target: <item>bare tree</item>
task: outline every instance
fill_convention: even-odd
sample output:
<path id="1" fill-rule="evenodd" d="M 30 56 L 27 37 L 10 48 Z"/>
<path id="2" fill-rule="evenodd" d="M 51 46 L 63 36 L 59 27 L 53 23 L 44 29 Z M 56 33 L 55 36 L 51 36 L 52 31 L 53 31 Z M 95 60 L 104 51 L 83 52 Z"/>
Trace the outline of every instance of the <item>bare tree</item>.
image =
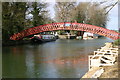
<path id="1" fill-rule="evenodd" d="M 105 15 L 106 11 L 103 7 L 99 6 L 101 5 L 97 3 L 84 2 L 80 2 L 82 3 L 78 4 L 78 6 L 71 11 L 72 16 L 71 17 L 72 19 L 78 21 L 76 22 L 83 23 L 90 24 L 98 26 L 105 27 L 107 20 L 107 15 Z"/>
<path id="2" fill-rule="evenodd" d="M 70 12 L 75 6 L 76 2 L 56 2 L 55 6 L 55 10 L 56 14 L 55 12 L 55 18 L 57 22 L 67 22 L 71 21 L 70 15 L 71 16 Z"/>

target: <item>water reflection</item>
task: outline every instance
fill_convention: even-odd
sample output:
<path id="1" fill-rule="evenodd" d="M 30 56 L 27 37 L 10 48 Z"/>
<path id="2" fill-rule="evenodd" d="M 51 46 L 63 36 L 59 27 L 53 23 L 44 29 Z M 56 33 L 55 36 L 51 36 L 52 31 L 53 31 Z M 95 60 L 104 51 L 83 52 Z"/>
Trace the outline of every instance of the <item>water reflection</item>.
<path id="1" fill-rule="evenodd" d="M 29 79 L 30 78 L 35 77 L 35 73 L 34 70 L 35 72 L 34 64 L 35 66 L 34 61 L 34 57 L 33 52 L 29 51 L 26 51 L 26 65 L 27 69 L 26 73 Z"/>
<path id="2" fill-rule="evenodd" d="M 79 78 L 87 72 L 88 68 L 88 54 L 93 53 L 93 51 L 100 47 L 104 45 L 105 42 L 110 42 L 111 40 L 104 38 L 100 38 L 102 39 L 90 40 L 58 40 L 54 42 L 45 43 L 45 44 L 34 45 L 28 44 L 30 45 L 25 45 L 8 47 L 4 47 L 3 50 L 3 77 L 10 78 Z"/>

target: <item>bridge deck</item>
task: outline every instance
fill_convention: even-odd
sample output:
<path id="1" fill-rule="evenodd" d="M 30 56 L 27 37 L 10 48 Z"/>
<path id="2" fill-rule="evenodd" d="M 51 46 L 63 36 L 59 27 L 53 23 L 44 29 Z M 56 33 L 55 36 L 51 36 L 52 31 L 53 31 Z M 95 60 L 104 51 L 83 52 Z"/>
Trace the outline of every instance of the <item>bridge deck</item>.
<path id="1" fill-rule="evenodd" d="M 112 30 L 107 29 L 100 27 L 92 25 L 80 23 L 72 23 L 68 22 L 65 22 L 61 23 L 55 23 L 42 25 L 35 27 L 30 28 L 22 31 L 18 33 L 16 33 L 9 38 L 12 40 L 17 40 L 21 39 L 30 35 L 32 35 L 42 32 L 48 31 L 63 30 L 69 30 L 84 31 L 89 32 L 94 34 L 98 34 L 103 36 L 108 37 L 114 40 L 119 39 L 120 38 L 120 34 L 119 33 Z M 69 24 L 69 26 L 67 25 L 64 24 Z"/>

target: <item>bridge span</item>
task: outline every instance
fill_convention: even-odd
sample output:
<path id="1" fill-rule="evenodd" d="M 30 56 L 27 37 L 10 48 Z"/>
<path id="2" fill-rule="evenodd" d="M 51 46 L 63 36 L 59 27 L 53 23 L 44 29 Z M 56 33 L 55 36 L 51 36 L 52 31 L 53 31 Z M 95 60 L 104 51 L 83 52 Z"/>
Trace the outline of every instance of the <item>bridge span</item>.
<path id="1" fill-rule="evenodd" d="M 18 33 L 16 33 L 9 38 L 12 40 L 19 40 L 24 38 L 25 37 L 36 34 L 42 32 L 50 31 L 63 30 L 73 30 L 80 31 L 84 31 L 92 33 L 101 35 L 112 39 L 115 40 L 120 38 L 120 34 L 119 33 L 112 30 L 111 30 L 104 28 L 93 25 L 86 24 L 80 23 L 74 23 L 66 22 L 63 22 L 59 23 L 54 23 L 42 25 L 35 27 L 29 28 Z"/>

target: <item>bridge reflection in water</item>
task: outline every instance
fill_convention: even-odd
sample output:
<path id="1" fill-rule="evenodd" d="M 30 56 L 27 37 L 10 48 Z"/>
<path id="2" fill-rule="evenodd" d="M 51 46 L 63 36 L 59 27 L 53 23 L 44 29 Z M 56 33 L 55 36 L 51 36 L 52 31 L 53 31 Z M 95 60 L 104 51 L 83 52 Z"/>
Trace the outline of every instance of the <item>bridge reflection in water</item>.
<path id="1" fill-rule="evenodd" d="M 7 47 L 3 47 L 3 77 L 4 77 L 11 78 L 9 77 L 16 78 L 79 78 L 87 72 L 88 68 L 88 54 L 92 53 L 95 50 L 99 48 L 104 45 L 105 42 L 110 42 L 113 40 L 106 38 L 103 37 L 103 38 L 91 40 L 58 40 L 54 42 L 44 43 L 46 44 L 32 45 L 26 45 Z"/>

